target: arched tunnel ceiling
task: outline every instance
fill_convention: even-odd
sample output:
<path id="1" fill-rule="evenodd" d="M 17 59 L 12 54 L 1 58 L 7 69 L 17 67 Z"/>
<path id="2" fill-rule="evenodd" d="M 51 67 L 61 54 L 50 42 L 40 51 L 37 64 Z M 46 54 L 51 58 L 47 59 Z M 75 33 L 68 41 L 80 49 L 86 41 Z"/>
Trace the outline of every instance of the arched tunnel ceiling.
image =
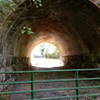
<path id="1" fill-rule="evenodd" d="M 89 0 L 96 5 L 96 6 L 100 8 L 100 0 Z"/>
<path id="2" fill-rule="evenodd" d="M 86 48 L 80 39 L 77 35 L 73 34 L 71 30 L 68 28 L 65 29 L 63 25 L 61 24 L 63 23 L 58 23 L 58 21 L 49 19 L 47 18 L 48 19 L 44 19 L 37 21 L 33 22 L 31 26 L 33 31 L 37 32 L 37 35 L 34 36 L 36 36 L 36 39 L 33 39 L 33 38 L 34 34 L 36 34 L 35 32 L 33 35 L 33 36 L 23 35 L 24 36 L 20 39 L 22 42 L 18 42 L 22 44 L 19 44 L 19 47 L 27 48 L 26 49 L 25 53 L 22 48 L 22 50 L 21 54 L 25 55 L 24 56 L 26 55 L 26 51 L 28 50 L 27 54 L 28 53 L 31 53 L 31 51 L 36 44 L 43 42 L 49 42 L 56 45 L 58 47 L 59 47 L 62 52 L 63 57 L 64 56 L 78 54 L 83 53 L 87 53 L 85 52 L 84 52 L 83 48 Z M 23 40 L 24 40 L 25 40 L 24 43 Z M 80 40 L 80 42 L 78 41 Z"/>
<path id="3" fill-rule="evenodd" d="M 16 8 L 17 9 L 19 8 L 17 7 L 26 1 L 32 2 L 33 0 L 0 0 L 0 24 L 4 21 L 2 20 L 6 20 L 4 19 L 8 17 L 7 16 L 10 12 L 14 12 Z M 100 7 L 100 0 L 88 0 L 90 1 L 99 7 Z M 37 0 L 34 0 L 35 1 Z"/>
<path id="4" fill-rule="evenodd" d="M 26 2 L 16 7 L 18 8 L 12 13 L 10 15 L 6 20 L 4 23 L 2 28 L 0 29 L 2 30 L 1 35 L 0 37 L 4 46 L 3 48 L 9 48 L 11 47 L 12 49 L 16 46 L 15 44 L 17 43 L 18 39 L 17 37 L 19 36 L 18 34 L 20 25 L 25 22 L 26 23 L 30 23 L 28 24 L 32 25 L 32 22 L 37 24 L 39 21 L 47 19 L 47 20 L 51 20 L 56 23 L 61 25 L 63 29 L 64 30 L 69 29 L 70 33 L 74 36 L 78 37 L 79 41 L 82 41 L 85 46 L 90 52 L 93 51 L 99 51 L 100 49 L 100 45 L 99 47 L 100 41 L 100 9 L 95 6 L 91 3 L 86 0 L 82 1 L 83 0 L 78 0 L 77 2 L 73 0 L 68 1 L 66 0 L 56 0 L 58 1 L 51 0 L 47 0 L 43 2 L 43 6 L 39 8 L 37 8 L 33 5 L 26 7 L 26 3 L 27 5 L 31 2 Z M 4 49 L 3 50 L 3 52 L 7 52 Z M 12 52 L 8 50 L 8 54 L 10 52 Z M 66 30 L 65 33 L 62 33 L 66 35 Z M 11 44 L 12 42 L 12 45 L 8 45 Z M 15 2 L 14 4 L 16 4 Z"/>

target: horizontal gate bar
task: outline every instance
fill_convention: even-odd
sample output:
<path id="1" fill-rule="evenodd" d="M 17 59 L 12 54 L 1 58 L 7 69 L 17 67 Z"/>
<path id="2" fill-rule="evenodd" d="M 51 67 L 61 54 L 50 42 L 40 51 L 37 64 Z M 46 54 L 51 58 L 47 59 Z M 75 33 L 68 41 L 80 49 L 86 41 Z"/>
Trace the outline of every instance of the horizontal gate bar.
<path id="1" fill-rule="evenodd" d="M 26 73 L 30 73 L 34 72 L 32 73 L 43 72 L 70 72 L 83 71 L 99 71 L 100 69 L 100 68 L 91 68 L 87 69 L 70 69 L 56 70 L 42 70 L 28 71 L 22 71 L 8 72 L 0 72 L 0 74 L 18 74 Z"/>
<path id="2" fill-rule="evenodd" d="M 83 87 L 72 87 L 68 88 L 70 87 L 64 88 L 57 88 L 45 89 L 34 90 L 34 92 L 46 92 L 55 91 L 66 90 L 70 90 L 83 89 L 87 89 L 100 88 L 100 86 L 85 86 Z"/>
<path id="3" fill-rule="evenodd" d="M 90 80 L 100 80 L 100 77 L 96 77 L 98 78 L 82 78 L 74 79 L 76 78 L 70 79 L 62 79 L 48 80 L 35 80 L 34 83 L 42 83 L 55 82 L 62 82 L 73 81 L 77 80 L 81 81 Z M 0 82 L 0 85 L 8 85 L 21 84 L 31 84 L 33 82 L 31 81 L 17 81 L 13 82 Z"/>
<path id="4" fill-rule="evenodd" d="M 29 92 L 27 93 L 36 92 L 46 92 L 55 91 L 66 90 L 70 90 L 83 89 L 87 89 L 100 88 L 100 86 L 86 86 L 82 87 L 77 87 L 63 88 L 58 88 L 44 89 L 35 90 L 31 91 L 33 90 L 29 90 L 25 91 L 27 90 L 21 91 L 12 91 L 4 92 L 0 92 L 1 95 L 6 94 L 18 94 L 25 93 Z"/>
<path id="5" fill-rule="evenodd" d="M 100 77 L 96 77 L 98 78 L 82 78 L 74 79 L 76 78 L 68 79 L 60 79 L 56 80 L 58 79 L 52 80 L 39 80 L 33 81 L 36 83 L 40 83 L 53 82 L 62 82 L 73 81 L 78 80 L 82 81 L 83 79 L 83 81 L 88 80 L 100 80 Z"/>
<path id="6" fill-rule="evenodd" d="M 4 95 L 15 94 L 20 94 L 27 93 L 31 93 L 33 91 L 31 90 L 26 90 L 22 91 L 12 91 L 4 92 L 0 92 L 0 95 Z"/>

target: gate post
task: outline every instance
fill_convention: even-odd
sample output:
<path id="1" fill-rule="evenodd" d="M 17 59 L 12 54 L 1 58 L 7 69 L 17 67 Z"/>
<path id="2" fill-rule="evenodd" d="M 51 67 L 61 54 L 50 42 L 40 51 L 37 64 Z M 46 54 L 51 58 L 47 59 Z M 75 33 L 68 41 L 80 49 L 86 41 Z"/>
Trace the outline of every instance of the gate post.
<path id="1" fill-rule="evenodd" d="M 75 80 L 76 92 L 76 97 L 77 95 L 76 100 L 79 100 L 79 89 L 80 85 L 79 84 L 79 79 L 78 81 L 79 77 L 79 71 L 76 71 L 75 74 Z"/>
<path id="2" fill-rule="evenodd" d="M 34 100 L 34 72 L 32 72 L 30 73 L 31 83 L 31 99 Z"/>

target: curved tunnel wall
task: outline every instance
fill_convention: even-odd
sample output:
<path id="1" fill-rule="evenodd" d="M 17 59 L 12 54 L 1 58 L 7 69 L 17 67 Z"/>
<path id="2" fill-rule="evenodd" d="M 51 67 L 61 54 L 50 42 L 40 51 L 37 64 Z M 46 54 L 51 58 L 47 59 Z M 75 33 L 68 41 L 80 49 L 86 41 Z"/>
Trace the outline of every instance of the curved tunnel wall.
<path id="1" fill-rule="evenodd" d="M 40 43 L 44 42 L 48 42 L 53 44 L 56 45 L 59 49 L 61 54 L 60 54 L 65 60 L 65 65 L 67 62 L 67 56 L 76 55 L 87 54 L 88 52 L 83 48 L 86 48 L 84 44 L 80 38 L 76 35 L 74 35 L 72 30 L 70 30 L 65 26 L 64 26 L 60 23 L 59 22 L 55 22 L 51 19 L 43 19 L 34 23 L 34 21 L 33 21 L 31 26 L 32 28 L 33 33 L 34 31 L 33 35 L 23 35 L 20 39 L 19 43 L 17 47 L 19 47 L 19 49 L 20 50 L 16 49 L 21 52 L 19 52 L 19 56 L 26 57 L 30 58 L 30 54 L 31 54 L 33 48 Z"/>
<path id="2" fill-rule="evenodd" d="M 26 57 L 30 57 L 30 54 L 33 48 L 40 43 L 45 42 L 49 42 L 55 45 L 60 49 L 61 55 L 61 56 L 65 56 L 65 57 L 69 55 L 71 55 L 84 54 L 88 52 L 85 52 L 84 48 L 86 48 L 85 46 L 78 36 L 74 35 L 72 30 L 69 30 L 66 26 L 66 28 L 65 30 L 65 26 L 62 25 L 57 22 L 53 22 L 52 19 L 47 19 L 45 20 L 40 20 L 40 21 L 36 23 L 35 21 L 35 23 L 33 22 L 31 26 L 32 28 L 33 33 L 34 31 L 33 35 L 25 35 L 21 37 L 23 38 L 20 38 L 19 46 L 17 47 L 20 47 L 20 50 L 17 50 L 21 52 L 19 52 L 19 56 Z"/>

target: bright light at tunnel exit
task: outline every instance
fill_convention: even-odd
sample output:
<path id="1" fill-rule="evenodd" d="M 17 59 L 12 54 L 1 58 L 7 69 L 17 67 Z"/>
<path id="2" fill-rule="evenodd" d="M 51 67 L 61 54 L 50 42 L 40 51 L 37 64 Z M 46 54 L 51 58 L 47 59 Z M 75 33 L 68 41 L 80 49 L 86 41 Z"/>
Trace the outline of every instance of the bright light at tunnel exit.
<path id="1" fill-rule="evenodd" d="M 61 67 L 65 64 L 63 62 L 60 58 L 60 53 L 58 48 L 54 45 L 50 43 L 41 43 L 37 45 L 33 48 L 33 49 L 31 53 L 31 58 L 30 56 L 31 64 L 32 66 L 42 68 L 48 68 Z"/>

